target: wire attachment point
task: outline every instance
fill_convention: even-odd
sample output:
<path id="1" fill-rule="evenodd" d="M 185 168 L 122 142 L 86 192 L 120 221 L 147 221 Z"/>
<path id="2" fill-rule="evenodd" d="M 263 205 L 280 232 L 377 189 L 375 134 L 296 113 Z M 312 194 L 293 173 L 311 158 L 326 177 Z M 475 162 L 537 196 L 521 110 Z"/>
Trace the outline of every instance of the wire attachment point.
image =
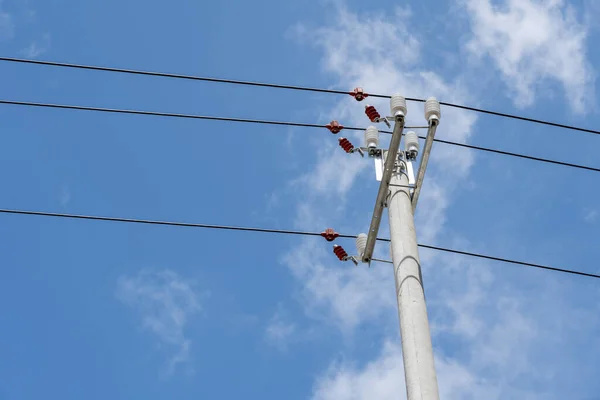
<path id="1" fill-rule="evenodd" d="M 332 134 L 338 134 L 343 128 L 344 130 L 344 126 L 340 124 L 337 120 L 333 120 L 328 124 L 327 123 L 326 128 L 329 129 Z"/>
<path id="2" fill-rule="evenodd" d="M 324 238 L 329 242 L 333 241 L 339 237 L 339 234 L 332 228 L 328 228 L 320 234 L 323 238 Z"/>
<path id="3" fill-rule="evenodd" d="M 363 88 L 359 87 L 356 87 L 353 91 L 349 93 L 352 96 L 359 102 L 363 100 L 370 95 L 364 92 Z"/>

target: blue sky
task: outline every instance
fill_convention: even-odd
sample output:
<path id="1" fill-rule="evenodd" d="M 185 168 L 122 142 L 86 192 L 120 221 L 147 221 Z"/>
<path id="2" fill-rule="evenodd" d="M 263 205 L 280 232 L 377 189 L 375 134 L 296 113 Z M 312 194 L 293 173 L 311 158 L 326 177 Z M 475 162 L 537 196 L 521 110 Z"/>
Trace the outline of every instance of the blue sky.
<path id="1" fill-rule="evenodd" d="M 0 400 L 51 398 L 74 399 L 228 399 L 238 398 L 338 400 L 395 399 L 404 395 L 403 377 L 392 271 L 384 265 L 358 269 L 336 261 L 327 242 L 303 238 L 0 215 Z M 291 2 L 177 2 L 107 1 L 99 2 L 4 0 L 0 2 L 0 47 L 4 56 L 19 57 L 341 89 L 363 86 L 367 91 L 429 97 L 589 127 L 599 126 L 596 78 L 600 56 L 592 44 L 598 40 L 598 7 L 591 1 L 538 0 L 381 2 L 337 1 Z M 377 186 L 370 163 L 344 154 L 327 131 L 1 106 L 3 143 L 0 147 L 0 207 L 206 223 L 316 230 L 332 227 L 353 235 L 367 229 Z M 599 366 L 598 284 L 592 280 L 424 251 L 421 255 L 441 394 L 446 399 L 597 399 L 600 388 L 595 373 Z M 435 147 L 416 217 L 420 242 L 598 273 L 600 218 L 598 176 L 594 173 L 489 154 L 469 152 L 440 144 Z M 1 99 L 322 123 L 338 118 L 345 125 L 367 126 L 361 104 L 345 97 L 4 63 L 0 63 Z M 599 167 L 597 136 L 443 108 L 439 137 Z M 422 124 L 422 104 L 409 104 L 409 121 Z M 376 251 L 385 259 L 390 252 L 381 244 Z M 388 104 L 372 101 L 382 112 Z"/>

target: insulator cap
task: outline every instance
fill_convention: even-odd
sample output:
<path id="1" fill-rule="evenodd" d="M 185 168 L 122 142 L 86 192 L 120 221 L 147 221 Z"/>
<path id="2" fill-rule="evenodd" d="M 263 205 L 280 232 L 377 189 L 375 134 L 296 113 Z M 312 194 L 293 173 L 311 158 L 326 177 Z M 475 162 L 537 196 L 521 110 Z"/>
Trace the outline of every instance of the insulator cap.
<path id="1" fill-rule="evenodd" d="M 419 139 L 416 133 L 412 131 L 410 131 L 406 133 L 405 138 L 405 143 L 404 141 L 406 151 L 414 151 L 418 152 L 419 150 Z"/>
<path id="2" fill-rule="evenodd" d="M 351 153 L 353 151 L 354 147 L 353 145 L 348 139 L 344 138 L 339 138 L 339 144 L 347 153 Z"/>
<path id="3" fill-rule="evenodd" d="M 407 111 L 406 100 L 404 97 L 399 94 L 393 94 L 390 101 L 390 106 L 391 112 L 393 116 L 397 116 L 400 115 L 405 116 L 407 115 Z"/>
<path id="4" fill-rule="evenodd" d="M 437 119 L 438 121 L 441 117 L 441 111 L 440 104 L 435 97 L 431 97 L 426 100 L 424 108 L 425 112 L 425 117 L 427 121 L 431 121 L 433 119 Z"/>
<path id="5" fill-rule="evenodd" d="M 365 134 L 365 143 L 366 147 L 371 148 L 377 148 L 379 144 L 379 133 L 378 129 L 374 126 L 370 126 L 366 129 Z"/>
<path id="6" fill-rule="evenodd" d="M 379 113 L 374 106 L 368 104 L 365 108 L 365 114 L 367 115 L 371 122 L 379 122 L 381 117 Z"/>
<path id="7" fill-rule="evenodd" d="M 357 236 L 356 241 L 356 246 L 359 258 L 362 258 L 366 248 L 367 238 L 367 234 L 363 233 L 362 233 Z"/>
<path id="8" fill-rule="evenodd" d="M 347 253 L 342 246 L 336 245 L 333 246 L 333 251 L 340 261 L 345 261 L 348 259 L 348 255 Z"/>
<path id="9" fill-rule="evenodd" d="M 368 94 L 364 92 L 363 88 L 359 87 L 357 87 L 351 92 L 349 94 L 354 97 L 357 101 L 361 101 L 368 97 Z"/>
<path id="10" fill-rule="evenodd" d="M 331 131 L 331 133 L 335 134 L 339 133 L 343 128 L 344 130 L 344 126 L 339 123 L 338 121 L 334 120 L 332 121 L 325 127 Z"/>
<path id="11" fill-rule="evenodd" d="M 335 240 L 335 239 L 339 237 L 339 234 L 332 228 L 328 228 L 324 231 L 320 234 L 320 235 L 328 241 L 330 242 Z"/>

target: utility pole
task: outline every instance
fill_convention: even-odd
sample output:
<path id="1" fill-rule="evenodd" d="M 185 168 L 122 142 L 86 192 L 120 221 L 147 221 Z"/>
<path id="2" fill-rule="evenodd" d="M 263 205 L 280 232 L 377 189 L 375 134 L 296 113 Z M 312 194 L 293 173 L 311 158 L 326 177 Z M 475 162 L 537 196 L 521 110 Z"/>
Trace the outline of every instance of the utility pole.
<path id="1" fill-rule="evenodd" d="M 389 193 L 388 212 L 391 240 L 392 256 L 402 344 L 402 350 L 407 396 L 407 400 L 439 400 L 439 395 L 426 306 L 416 236 L 413 214 L 411 196 L 406 173 L 407 167 L 400 160 L 392 176 Z"/>
<path id="2" fill-rule="evenodd" d="M 407 134 L 404 157 L 396 159 L 396 167 L 392 175 L 389 188 L 388 212 L 396 293 L 399 315 L 406 388 L 408 400 L 439 400 L 439 394 L 429 325 L 423 283 L 413 212 L 416 207 L 440 115 L 439 103 L 433 99 L 428 99 L 425 105 L 425 116 L 429 122 L 428 132 L 412 196 L 408 184 L 412 170 L 409 166 L 411 158 L 417 159 L 415 155 L 410 156 L 411 144 Z M 416 146 L 412 146 L 412 151 L 418 151 L 418 141 Z"/>
<path id="3" fill-rule="evenodd" d="M 389 121 L 394 121 L 394 127 L 388 151 L 380 149 L 377 127 L 368 127 L 365 133 L 365 147 L 355 148 L 346 138 L 339 138 L 340 146 L 348 153 L 358 152 L 364 157 L 365 152 L 370 157 L 375 159 L 376 176 L 380 183 L 368 234 L 359 234 L 356 241 L 358 256 L 349 256 L 340 245 L 334 246 L 334 252 L 341 261 L 353 261 L 357 266 L 359 260 L 370 265 L 371 261 L 382 261 L 372 258 L 384 208 L 388 208 L 392 256 L 400 327 L 407 396 L 407 400 L 439 400 L 439 394 L 418 249 L 414 219 L 414 213 L 420 193 L 435 134 L 441 116 L 439 102 L 434 98 L 429 98 L 425 103 L 425 118 L 429 124 L 424 128 L 428 130 L 416 180 L 414 176 L 413 164 L 416 160 L 419 152 L 419 143 L 417 135 L 410 131 L 403 135 L 407 110 L 405 98 L 399 95 L 393 95 L 390 102 L 391 116 L 382 118 L 373 106 L 366 106 L 366 114 L 372 122 L 384 122 L 390 127 Z M 336 120 L 326 126 L 336 135 L 343 127 Z M 338 236 L 333 229 L 329 229 L 321 234 L 329 241 L 335 240 Z M 357 87 L 351 94 L 359 101 L 369 96 Z M 405 136 L 404 151 L 400 150 L 401 138 Z"/>

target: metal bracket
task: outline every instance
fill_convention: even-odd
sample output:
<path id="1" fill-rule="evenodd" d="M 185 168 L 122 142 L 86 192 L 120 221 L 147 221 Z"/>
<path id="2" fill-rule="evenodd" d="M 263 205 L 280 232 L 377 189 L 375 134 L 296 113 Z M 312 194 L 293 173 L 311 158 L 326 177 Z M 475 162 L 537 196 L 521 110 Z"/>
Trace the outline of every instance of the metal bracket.
<path id="1" fill-rule="evenodd" d="M 412 188 L 409 189 L 410 194 L 414 197 L 415 188 L 414 190 L 414 188 L 416 181 L 415 182 L 415 177 L 413 163 L 412 161 L 406 161 L 407 171 L 408 181 L 409 185 L 414 187 Z"/>
<path id="2" fill-rule="evenodd" d="M 383 176 L 384 164 L 383 157 L 381 156 L 375 156 L 374 159 L 375 168 L 376 180 L 380 182 L 382 180 Z"/>
<path id="3" fill-rule="evenodd" d="M 415 211 L 418 200 L 423 183 L 424 178 L 436 131 L 439 121 L 437 118 L 432 118 L 429 123 L 429 127 L 419 167 L 415 184 L 416 186 L 413 195 L 412 200 L 412 204 L 413 212 Z"/>
<path id="4" fill-rule="evenodd" d="M 380 225 L 386 198 L 389 191 L 389 185 L 396 163 L 403 131 L 405 120 L 403 115 L 398 115 L 395 119 L 395 123 L 389 149 L 385 158 L 381 181 L 375 204 L 366 244 L 365 250 L 362 256 L 362 261 L 368 263 L 371 261 Z"/>

